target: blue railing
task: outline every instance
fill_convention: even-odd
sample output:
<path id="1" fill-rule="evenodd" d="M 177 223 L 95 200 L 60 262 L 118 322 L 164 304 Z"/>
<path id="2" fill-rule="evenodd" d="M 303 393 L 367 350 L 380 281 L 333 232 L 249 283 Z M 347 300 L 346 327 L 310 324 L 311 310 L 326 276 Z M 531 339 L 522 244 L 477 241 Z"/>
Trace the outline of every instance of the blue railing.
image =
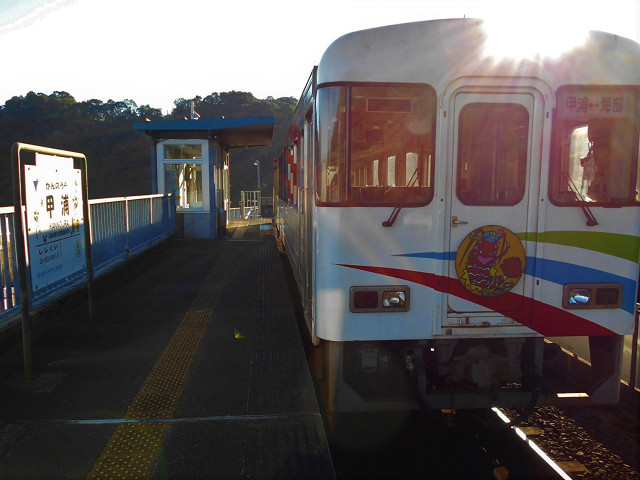
<path id="1" fill-rule="evenodd" d="M 89 201 L 91 221 L 91 245 L 94 276 L 99 276 L 134 255 L 145 250 L 175 232 L 175 209 L 174 198 L 170 195 L 147 195 L 143 196 L 96 199 Z M 2 288 L 2 297 L 0 301 L 0 327 L 11 318 L 20 313 L 20 290 L 13 219 L 14 207 L 0 207 L 0 284 Z M 33 293 L 32 302 L 42 301 L 50 297 L 54 298 L 71 284 L 87 276 L 86 270 Z"/>
<path id="2" fill-rule="evenodd" d="M 92 235 L 92 256 L 94 268 L 98 269 L 147 245 L 170 234 L 175 232 L 175 209 L 173 205 L 173 196 L 151 195 L 150 196 L 126 197 L 90 200 Z"/>
<path id="3" fill-rule="evenodd" d="M 14 207 L 0 207 L 0 284 L 2 287 L 2 296 L 0 299 L 0 320 L 5 311 L 11 310 L 20 305 L 20 290 L 18 282 L 18 272 L 16 258 L 15 243 L 13 242 L 14 234 L 14 225 L 13 221 Z"/>

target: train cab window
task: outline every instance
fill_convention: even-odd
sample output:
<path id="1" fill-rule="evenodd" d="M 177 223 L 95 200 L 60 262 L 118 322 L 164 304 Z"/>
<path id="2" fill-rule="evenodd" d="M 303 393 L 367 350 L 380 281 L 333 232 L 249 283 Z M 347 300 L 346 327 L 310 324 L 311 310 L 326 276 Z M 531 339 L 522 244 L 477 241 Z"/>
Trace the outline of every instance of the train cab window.
<path id="1" fill-rule="evenodd" d="M 316 199 L 319 204 L 340 204 L 346 201 L 346 191 L 345 184 L 347 176 L 346 169 L 346 87 L 340 86 L 321 88 L 317 91 L 318 157 L 316 177 Z"/>
<path id="2" fill-rule="evenodd" d="M 468 205 L 495 205 L 512 206 L 520 203 L 525 194 L 529 127 L 529 114 L 524 106 L 517 104 L 504 104 L 476 103 L 464 106 L 460 113 L 458 141 L 457 195 L 461 202 Z"/>
<path id="3" fill-rule="evenodd" d="M 638 90 L 630 88 L 596 88 L 564 87 L 559 90 L 554 125 L 554 144 L 550 188 L 551 199 L 555 204 L 569 206 L 578 204 L 601 205 L 631 205 L 640 203 L 639 164 L 639 147 Z"/>
<path id="4" fill-rule="evenodd" d="M 349 128 L 350 203 L 357 205 L 393 205 L 414 206 L 427 204 L 433 196 L 432 176 L 435 123 L 435 94 L 429 86 L 388 86 L 354 85 L 351 89 L 349 109 L 350 113 Z"/>
<path id="5" fill-rule="evenodd" d="M 433 198 L 433 159 L 435 132 L 436 100 L 434 89 L 425 85 L 386 85 L 357 84 L 349 86 L 332 86 L 318 89 L 318 159 L 316 177 L 316 200 L 320 205 L 387 206 L 401 204 L 406 207 L 425 205 Z"/>

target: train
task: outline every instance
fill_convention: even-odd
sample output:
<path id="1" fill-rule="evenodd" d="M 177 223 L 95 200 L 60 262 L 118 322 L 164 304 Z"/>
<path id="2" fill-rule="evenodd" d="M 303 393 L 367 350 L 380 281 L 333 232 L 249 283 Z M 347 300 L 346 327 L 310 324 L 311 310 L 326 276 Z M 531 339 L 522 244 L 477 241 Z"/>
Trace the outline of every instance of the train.
<path id="1" fill-rule="evenodd" d="M 539 30 L 536 35 L 512 33 L 505 41 L 504 32 L 480 18 L 434 20 L 386 26 L 349 33 L 332 42 L 311 72 L 274 161 L 274 222 L 298 287 L 319 395 L 330 418 L 343 413 L 431 408 L 437 410 L 572 404 L 616 404 L 620 396 L 620 370 L 624 337 L 634 333 L 639 277 L 640 233 L 640 45 L 632 40 L 605 32 L 592 31 L 570 36 Z M 550 367 L 560 345 L 576 338 L 589 353 L 589 374 L 583 379 L 569 377 Z M 549 43 L 556 51 L 518 50 L 519 41 Z M 512 52 L 499 52 L 506 43 Z"/>

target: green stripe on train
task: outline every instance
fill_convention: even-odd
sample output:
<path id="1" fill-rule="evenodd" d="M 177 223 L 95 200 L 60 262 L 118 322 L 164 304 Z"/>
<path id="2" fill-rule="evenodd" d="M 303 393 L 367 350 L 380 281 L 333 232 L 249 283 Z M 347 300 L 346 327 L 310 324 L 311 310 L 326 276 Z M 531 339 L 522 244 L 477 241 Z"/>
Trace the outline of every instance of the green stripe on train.
<path id="1" fill-rule="evenodd" d="M 637 263 L 640 257 L 640 237 L 631 235 L 601 232 L 569 231 L 552 231 L 536 233 L 534 232 L 528 233 L 518 233 L 517 237 L 522 240 L 529 241 L 549 243 L 581 248 L 619 257 Z"/>

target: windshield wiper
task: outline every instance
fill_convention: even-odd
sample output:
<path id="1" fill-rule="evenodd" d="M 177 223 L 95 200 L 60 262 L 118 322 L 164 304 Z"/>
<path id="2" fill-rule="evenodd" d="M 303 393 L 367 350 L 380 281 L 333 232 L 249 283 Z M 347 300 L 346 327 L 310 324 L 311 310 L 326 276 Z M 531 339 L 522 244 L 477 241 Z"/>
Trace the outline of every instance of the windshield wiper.
<path id="1" fill-rule="evenodd" d="M 421 168 L 416 168 L 408 184 L 405 188 L 405 192 L 404 196 L 398 205 L 395 206 L 389 218 L 381 224 L 384 227 L 391 227 L 394 223 L 400 211 L 406 204 L 412 188 L 417 184 L 420 176 Z"/>
<path id="2" fill-rule="evenodd" d="M 584 214 L 587 219 L 586 226 L 594 226 L 599 225 L 595 217 L 588 206 L 586 200 L 585 200 L 567 172 L 563 171 L 561 173 L 570 189 L 574 195 L 575 199 L 580 203 L 580 207 Z"/>

